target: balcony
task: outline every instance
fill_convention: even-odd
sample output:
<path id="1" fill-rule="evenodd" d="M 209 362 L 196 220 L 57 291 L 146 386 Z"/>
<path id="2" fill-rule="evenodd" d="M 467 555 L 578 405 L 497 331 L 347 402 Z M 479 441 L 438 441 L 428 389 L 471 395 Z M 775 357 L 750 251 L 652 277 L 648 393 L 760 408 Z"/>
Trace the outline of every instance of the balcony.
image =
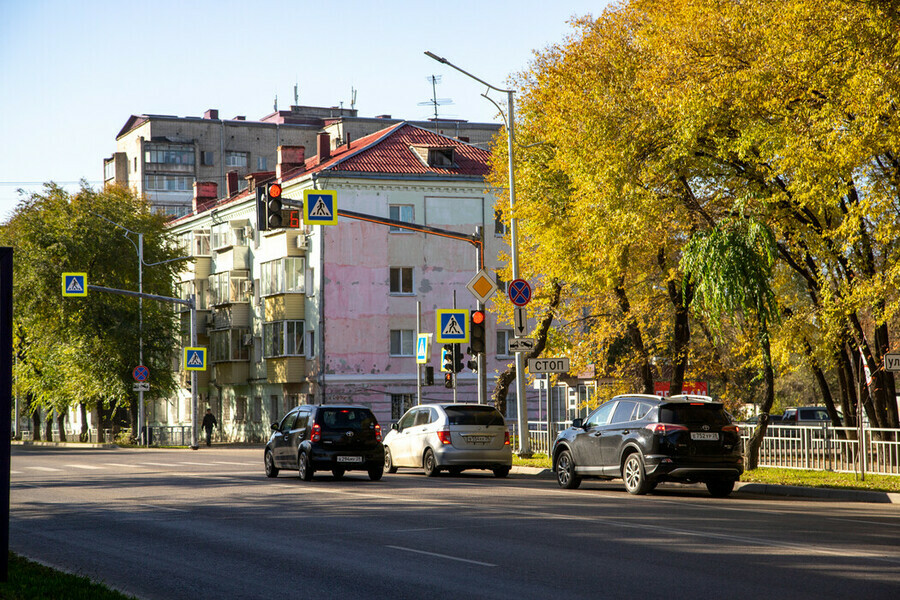
<path id="1" fill-rule="evenodd" d="M 301 320 L 305 318 L 305 294 L 288 293 L 269 296 L 264 298 L 264 320 L 267 322 L 289 320 Z"/>
<path id="2" fill-rule="evenodd" d="M 266 358 L 266 365 L 267 381 L 270 383 L 301 383 L 305 382 L 306 374 L 306 359 L 303 357 L 290 356 L 288 357 Z"/>
<path id="3" fill-rule="evenodd" d="M 216 273 L 228 271 L 247 270 L 250 268 L 250 260 L 249 247 L 242 245 L 234 245 L 217 249 L 214 254 L 213 268 Z"/>
<path id="4" fill-rule="evenodd" d="M 225 362 L 215 363 L 212 368 L 212 379 L 218 385 L 240 385 L 248 383 L 249 377 L 249 361 L 241 362 Z"/>

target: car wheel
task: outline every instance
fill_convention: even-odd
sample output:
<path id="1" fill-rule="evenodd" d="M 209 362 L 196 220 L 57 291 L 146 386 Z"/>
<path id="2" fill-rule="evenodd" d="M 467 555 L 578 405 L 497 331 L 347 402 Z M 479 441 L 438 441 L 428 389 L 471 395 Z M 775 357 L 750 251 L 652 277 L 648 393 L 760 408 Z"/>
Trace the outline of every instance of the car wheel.
<path id="1" fill-rule="evenodd" d="M 345 469 L 341 468 L 334 468 L 336 469 L 332 469 L 332 474 L 335 479 L 342 479 L 345 473 Z"/>
<path id="2" fill-rule="evenodd" d="M 385 451 L 384 466 L 383 471 L 393 474 L 397 472 L 397 468 L 392 461 L 392 457 L 389 448 L 385 445 Z"/>
<path id="3" fill-rule="evenodd" d="M 308 481 L 312 480 L 314 471 L 310 466 L 308 457 L 306 452 L 300 452 L 298 459 L 298 470 L 299 478 L 304 481 Z"/>
<path id="4" fill-rule="evenodd" d="M 654 487 L 652 482 L 648 481 L 645 470 L 643 460 L 639 452 L 633 452 L 626 457 L 622 471 L 622 475 L 627 491 L 632 494 L 637 495 L 642 495 L 647 493 Z"/>
<path id="5" fill-rule="evenodd" d="M 269 450 L 266 450 L 264 457 L 265 471 L 266 476 L 270 478 L 277 477 L 279 473 L 279 469 L 275 466 L 273 453 Z"/>
<path id="6" fill-rule="evenodd" d="M 368 474 L 371 481 L 378 481 L 383 477 L 384 470 L 382 466 L 373 467 L 368 470 Z"/>
<path id="7" fill-rule="evenodd" d="M 437 465 L 433 450 L 429 448 L 424 452 L 423 463 L 424 474 L 429 477 L 437 476 L 440 472 L 440 469 Z"/>
<path id="8" fill-rule="evenodd" d="M 502 466 L 500 467 L 495 467 L 492 469 L 493 473 L 496 478 L 503 478 L 507 477 L 510 471 L 510 466 Z"/>
<path id="9" fill-rule="evenodd" d="M 569 489 L 575 489 L 579 487 L 581 483 L 581 478 L 575 474 L 575 463 L 569 450 L 564 450 L 557 460 L 556 471 L 558 483 L 562 488 Z"/>
<path id="10" fill-rule="evenodd" d="M 730 495 L 733 490 L 735 484 L 735 480 L 711 480 L 706 482 L 706 485 L 709 492 L 713 497 L 726 497 Z"/>

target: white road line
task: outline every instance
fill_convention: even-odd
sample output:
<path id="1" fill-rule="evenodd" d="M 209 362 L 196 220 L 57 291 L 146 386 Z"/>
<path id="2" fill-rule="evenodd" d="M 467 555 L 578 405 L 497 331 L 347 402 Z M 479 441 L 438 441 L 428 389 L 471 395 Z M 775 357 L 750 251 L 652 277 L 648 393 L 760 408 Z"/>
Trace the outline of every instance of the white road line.
<path id="1" fill-rule="evenodd" d="M 435 553 L 409 548 L 390 545 L 386 545 L 386 547 L 398 550 L 441 558 L 461 562 L 489 567 L 495 567 L 499 566 L 495 564 L 478 561 L 457 557 L 447 555 L 443 554 Z"/>
<path id="2" fill-rule="evenodd" d="M 131 464 L 117 463 L 103 463 L 107 466 L 117 467 L 122 468 L 131 468 L 138 465 Z"/>
<path id="3" fill-rule="evenodd" d="M 101 470 L 104 468 L 103 467 L 88 465 L 67 464 L 66 467 L 90 470 Z"/>
<path id="4" fill-rule="evenodd" d="M 178 512 L 190 512 L 189 510 L 174 508 L 155 505 L 145 504 L 140 504 L 136 506 L 138 506 L 160 510 L 164 510 Z"/>
<path id="5" fill-rule="evenodd" d="M 12 470 L 11 469 L 10 474 L 22 474 L 22 472 L 20 471 L 16 471 Z"/>
<path id="6" fill-rule="evenodd" d="M 248 462 L 235 462 L 219 461 L 215 461 L 211 464 L 225 465 L 256 466 L 256 463 Z"/>
<path id="7" fill-rule="evenodd" d="M 28 466 L 27 469 L 37 470 L 41 471 L 50 472 L 58 472 L 62 470 L 63 469 L 34 466 Z"/>
<path id="8" fill-rule="evenodd" d="M 203 466 L 208 466 L 209 463 L 193 462 L 181 462 L 180 465 L 184 465 Z"/>
<path id="9" fill-rule="evenodd" d="M 170 467 L 177 467 L 180 465 L 169 463 L 146 462 L 142 463 L 140 463 L 140 465 L 145 466 L 149 466 Z"/>

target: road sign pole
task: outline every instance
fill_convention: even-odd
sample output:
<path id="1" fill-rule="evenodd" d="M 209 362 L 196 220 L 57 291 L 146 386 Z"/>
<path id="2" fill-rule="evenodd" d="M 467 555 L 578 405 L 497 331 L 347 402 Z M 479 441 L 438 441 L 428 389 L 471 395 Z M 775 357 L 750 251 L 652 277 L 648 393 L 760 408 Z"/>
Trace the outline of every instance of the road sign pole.
<path id="1" fill-rule="evenodd" d="M 191 399 L 192 419 L 191 442 L 191 449 L 195 450 L 199 449 L 198 426 L 198 421 L 199 417 L 197 392 L 198 384 L 198 376 L 196 370 L 191 370 Z M 190 312 L 191 330 L 190 334 L 191 340 L 191 347 L 195 347 L 197 343 L 197 313 L 196 308 L 195 295 L 192 294 L 190 300 Z"/>
<path id="2" fill-rule="evenodd" d="M 417 406 L 422 403 L 422 384 L 421 367 L 417 358 L 416 365 L 417 402 Z M 421 333 L 421 302 L 417 300 L 416 305 L 416 344 L 419 345 L 419 336 Z M 401 413 L 403 412 L 401 406 Z M 418 347 L 417 349 L 417 355 L 418 353 Z"/>
<path id="3" fill-rule="evenodd" d="M 476 376 L 477 382 L 477 400 L 479 404 L 487 404 L 487 385 L 486 364 L 485 358 L 486 352 L 486 347 L 484 352 L 476 354 L 475 358 L 477 367 L 477 372 Z M 476 246 L 476 275 L 480 270 L 483 263 L 483 244 Z M 477 225 L 475 234 L 479 240 L 483 240 L 483 227 Z M 484 312 L 485 306 L 483 301 L 477 300 L 476 308 Z"/>

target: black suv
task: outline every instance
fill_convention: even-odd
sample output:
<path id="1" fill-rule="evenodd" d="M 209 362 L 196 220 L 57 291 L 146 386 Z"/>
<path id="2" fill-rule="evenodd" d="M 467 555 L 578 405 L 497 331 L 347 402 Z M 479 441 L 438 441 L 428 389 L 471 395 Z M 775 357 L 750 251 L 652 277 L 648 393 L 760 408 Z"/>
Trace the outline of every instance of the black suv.
<path id="1" fill-rule="evenodd" d="M 674 396 L 667 398 L 648 395 L 624 395 L 616 397 L 597 408 L 585 420 L 575 419 L 571 427 L 559 433 L 554 443 L 552 454 L 553 466 L 560 486 L 569 489 L 577 488 L 585 476 L 603 479 L 622 478 L 629 493 L 644 494 L 653 490 L 659 481 L 704 482 L 712 496 L 721 497 L 729 495 L 744 469 L 738 428 L 721 404 L 705 396 Z"/>
<path id="2" fill-rule="evenodd" d="M 371 410 L 364 407 L 348 405 L 306 405 L 294 408 L 278 423 L 271 423 L 273 433 L 265 448 L 264 462 L 266 475 L 275 478 L 281 469 L 297 470 L 301 479 L 305 481 L 311 480 L 316 470 L 328 470 L 337 478 L 341 478 L 347 470 L 366 470 L 371 480 L 376 481 L 383 476 L 384 456 L 381 428 Z"/>

